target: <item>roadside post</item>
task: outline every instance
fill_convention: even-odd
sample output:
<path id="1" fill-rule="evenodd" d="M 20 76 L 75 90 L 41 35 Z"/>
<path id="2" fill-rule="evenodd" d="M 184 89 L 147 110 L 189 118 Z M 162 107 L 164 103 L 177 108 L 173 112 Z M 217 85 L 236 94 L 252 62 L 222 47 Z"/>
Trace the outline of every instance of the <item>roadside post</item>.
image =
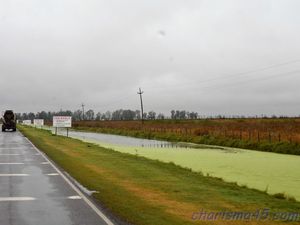
<path id="1" fill-rule="evenodd" d="M 54 116 L 53 119 L 53 126 L 55 129 L 55 135 L 57 135 L 57 132 L 58 128 L 67 128 L 67 138 L 69 135 L 69 128 L 73 127 L 72 126 L 72 117 L 70 116 Z"/>

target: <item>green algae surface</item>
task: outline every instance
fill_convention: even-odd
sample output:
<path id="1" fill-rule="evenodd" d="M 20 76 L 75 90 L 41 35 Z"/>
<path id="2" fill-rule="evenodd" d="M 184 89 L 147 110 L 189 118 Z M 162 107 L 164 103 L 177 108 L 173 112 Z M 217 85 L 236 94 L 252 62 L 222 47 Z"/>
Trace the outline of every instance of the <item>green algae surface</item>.
<path id="1" fill-rule="evenodd" d="M 241 185 L 245 185 L 251 188 L 266 191 L 271 194 L 282 193 L 294 197 L 299 201 L 300 199 L 300 156 L 279 154 L 248 150 L 218 147 L 214 149 L 209 145 L 207 149 L 203 148 L 198 149 L 190 148 L 160 148 L 138 147 L 115 145 L 105 143 L 93 140 L 85 140 L 83 141 L 95 143 L 107 148 L 126 153 L 135 154 L 148 158 L 158 160 L 165 162 L 172 162 L 180 166 L 192 169 L 194 171 L 201 172 L 205 175 L 222 178 L 226 181 L 231 182 L 235 182 Z"/>

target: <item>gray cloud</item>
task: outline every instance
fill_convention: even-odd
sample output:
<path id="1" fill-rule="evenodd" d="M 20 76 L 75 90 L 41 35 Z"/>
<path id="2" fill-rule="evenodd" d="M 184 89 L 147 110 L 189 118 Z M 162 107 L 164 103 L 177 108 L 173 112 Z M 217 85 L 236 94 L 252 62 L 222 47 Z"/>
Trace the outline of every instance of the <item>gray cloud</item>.
<path id="1" fill-rule="evenodd" d="M 168 113 L 172 109 L 182 109 L 195 110 L 202 114 L 276 114 L 299 115 L 300 107 L 297 101 L 300 96 L 298 89 L 300 64 L 300 56 L 299 37 L 300 11 L 300 2 L 296 0 L 248 1 L 233 0 L 227 1 L 206 0 L 174 1 L 167 0 L 163 1 L 114 0 L 110 1 L 55 0 L 43 1 L 36 0 L 16 1 L 0 1 L 0 105 L 2 109 L 11 108 L 21 111 L 38 111 L 42 110 L 77 109 L 83 101 L 89 108 L 103 111 L 121 108 L 138 108 L 139 104 L 136 92 L 139 86 L 145 90 L 145 109 Z M 266 70 L 261 69 L 273 65 L 278 65 Z M 286 61 L 291 63 L 278 66 Z M 256 71 L 245 75 L 246 71 Z"/>

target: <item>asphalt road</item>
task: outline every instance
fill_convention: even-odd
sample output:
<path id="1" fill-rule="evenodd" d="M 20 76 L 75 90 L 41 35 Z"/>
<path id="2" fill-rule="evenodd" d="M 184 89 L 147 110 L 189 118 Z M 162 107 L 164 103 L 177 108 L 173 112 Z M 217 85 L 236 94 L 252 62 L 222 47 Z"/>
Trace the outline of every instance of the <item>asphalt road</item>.
<path id="1" fill-rule="evenodd" d="M 94 204 L 79 191 L 79 189 L 70 182 L 61 171 L 60 171 L 38 150 L 19 132 L 6 132 L 0 134 L 0 225 L 99 225 L 112 224 Z"/>

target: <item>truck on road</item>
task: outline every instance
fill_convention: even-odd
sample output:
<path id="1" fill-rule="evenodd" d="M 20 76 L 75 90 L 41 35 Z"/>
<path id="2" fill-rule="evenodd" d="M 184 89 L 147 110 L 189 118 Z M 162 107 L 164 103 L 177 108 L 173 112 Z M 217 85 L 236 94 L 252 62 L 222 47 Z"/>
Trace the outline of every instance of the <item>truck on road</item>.
<path id="1" fill-rule="evenodd" d="M 14 110 L 6 110 L 3 115 L 2 120 L 1 118 L 2 122 L 2 132 L 6 132 L 4 131 L 8 130 L 16 131 L 16 116 L 13 111 Z"/>

